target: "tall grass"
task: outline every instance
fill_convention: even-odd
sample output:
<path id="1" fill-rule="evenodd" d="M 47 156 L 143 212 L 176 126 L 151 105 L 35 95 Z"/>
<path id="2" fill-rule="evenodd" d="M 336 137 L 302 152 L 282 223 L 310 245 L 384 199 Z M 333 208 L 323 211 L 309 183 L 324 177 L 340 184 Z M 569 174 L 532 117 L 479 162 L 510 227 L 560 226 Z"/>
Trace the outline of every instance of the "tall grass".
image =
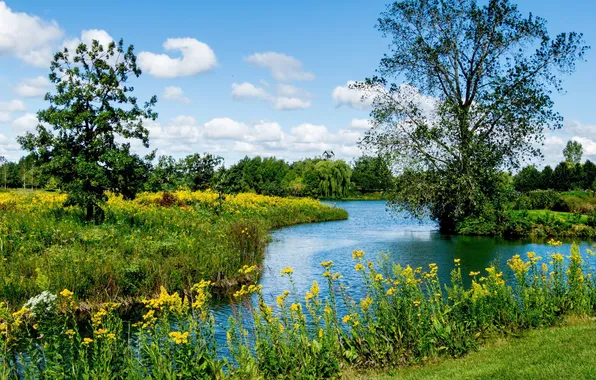
<path id="1" fill-rule="evenodd" d="M 117 301 L 127 305 L 135 303 L 137 297 L 157 294 L 161 286 L 167 286 L 170 291 L 189 292 L 192 285 L 202 280 L 212 281 L 214 290 L 220 293 L 249 281 L 246 277 L 238 274 L 238 269 L 245 265 L 260 265 L 268 238 L 267 230 L 295 224 L 348 218 L 344 210 L 327 206 L 311 199 L 294 199 L 243 194 L 222 197 L 213 192 L 193 192 L 179 191 L 172 193 L 153 193 L 143 194 L 133 201 L 125 201 L 118 197 L 110 196 L 106 208 L 106 220 L 102 225 L 89 224 L 78 209 L 62 207 L 65 195 L 50 193 L 0 193 L 0 299 L 17 305 L 44 291 L 54 293 L 65 288 L 72 290 L 75 300 L 87 302 L 81 308 L 83 313 L 95 304 L 108 301 Z"/>
<path id="2" fill-rule="evenodd" d="M 121 321 L 116 312 L 121 305 L 107 302 L 94 314 L 87 325 L 76 325 L 77 306 L 71 292 L 65 289 L 57 295 L 43 293 L 12 314 L 4 303 L 0 308 L 0 375 L 6 377 L 87 378 L 239 378 L 338 378 L 346 367 L 381 368 L 421 362 L 437 356 L 461 356 L 491 337 L 554 324 L 571 314 L 594 315 L 596 310 L 596 283 L 585 257 L 574 244 L 568 257 L 554 251 L 560 243 L 552 241 L 553 253 L 543 259 L 530 251 L 525 258 L 515 256 L 507 262 L 513 274 L 512 282 L 506 283 L 504 274 L 493 266 L 480 273 L 462 273 L 458 259 L 449 284 L 441 284 L 438 279 L 438 267 L 431 263 L 427 269 L 404 267 L 383 260 L 377 265 L 366 261 L 364 251 L 354 251 L 353 256 L 355 267 L 364 280 L 363 295 L 357 298 L 352 297 L 340 274 L 333 271 L 333 262 L 321 262 L 321 285 L 315 281 L 307 294 L 297 294 L 293 284 L 293 269 L 287 268 L 280 273 L 288 279 L 288 289 L 280 293 L 275 305 L 266 304 L 259 285 L 244 285 L 233 297 L 245 304 L 230 321 L 226 334 L 229 356 L 219 357 L 213 317 L 208 308 L 210 283 L 204 281 L 192 287 L 192 291 L 184 296 L 162 289 L 158 297 L 143 300 L 145 314 L 132 324 Z M 244 266 L 238 271 L 245 276 L 257 278 L 257 266 Z M 472 276 L 472 286 L 464 289 L 463 276 Z"/>

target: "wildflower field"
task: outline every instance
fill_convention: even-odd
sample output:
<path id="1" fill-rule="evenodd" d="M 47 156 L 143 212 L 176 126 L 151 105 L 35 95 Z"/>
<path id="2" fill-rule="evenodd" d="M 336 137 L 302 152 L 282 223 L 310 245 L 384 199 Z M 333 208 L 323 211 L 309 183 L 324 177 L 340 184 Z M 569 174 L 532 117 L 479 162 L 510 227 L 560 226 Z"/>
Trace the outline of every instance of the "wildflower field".
<path id="1" fill-rule="evenodd" d="M 293 268 L 286 268 L 279 274 L 287 279 L 288 289 L 280 292 L 275 304 L 267 304 L 258 285 L 244 285 L 233 295 L 239 306 L 226 328 L 227 355 L 221 356 L 215 334 L 215 319 L 209 308 L 211 281 L 200 281 L 183 294 L 162 289 L 157 297 L 143 299 L 143 314 L 135 321 L 123 321 L 118 315 L 119 303 L 105 302 L 84 325 L 76 321 L 78 305 L 71 290 L 65 289 L 57 293 L 44 292 L 13 312 L 4 302 L 0 307 L 0 376 L 32 378 L 159 378 L 337 378 L 347 368 L 384 368 L 423 362 L 435 357 L 458 357 L 472 350 L 489 338 L 517 333 L 526 329 L 555 325 L 569 315 L 590 316 L 596 312 L 596 282 L 587 261 L 592 251 L 582 254 L 575 245 L 568 254 L 557 253 L 558 242 L 551 241 L 553 252 L 547 257 L 539 257 L 530 251 L 525 257 L 515 256 L 507 262 L 512 276 L 506 276 L 495 267 L 486 268 L 483 272 L 462 273 L 458 258 L 448 284 L 439 283 L 437 265 L 431 263 L 427 269 L 404 267 L 382 260 L 378 263 L 368 262 L 363 251 L 353 251 L 354 268 L 364 279 L 363 296 L 357 299 L 350 296 L 341 274 L 335 272 L 331 261 L 321 263 L 321 285 L 316 280 L 307 294 L 297 294 L 293 282 Z M 245 265 L 237 272 L 256 279 L 258 267 Z M 472 276 L 471 288 L 464 288 L 462 276 Z M 322 286 L 329 290 L 325 297 Z M 512 278 L 510 284 L 503 278 Z"/>
<path id="2" fill-rule="evenodd" d="M 86 222 L 80 208 L 62 207 L 67 195 L 47 192 L 0 192 L 0 300 L 16 306 L 45 291 L 56 293 L 65 288 L 71 290 L 76 302 L 83 302 L 82 311 L 94 309 L 94 305 L 104 302 L 118 302 L 128 305 L 137 304 L 137 297 L 148 297 L 158 293 L 161 286 L 185 294 L 190 292 L 192 285 L 202 280 L 212 281 L 214 288 L 219 294 L 254 280 L 237 272 L 244 265 L 260 265 L 268 238 L 268 230 L 294 224 L 343 219 L 348 215 L 344 210 L 327 206 L 313 199 L 284 198 L 245 194 L 221 196 L 211 191 L 199 192 L 178 191 L 170 193 L 144 193 L 131 202 L 111 195 L 105 208 L 105 222 L 100 225 Z"/>

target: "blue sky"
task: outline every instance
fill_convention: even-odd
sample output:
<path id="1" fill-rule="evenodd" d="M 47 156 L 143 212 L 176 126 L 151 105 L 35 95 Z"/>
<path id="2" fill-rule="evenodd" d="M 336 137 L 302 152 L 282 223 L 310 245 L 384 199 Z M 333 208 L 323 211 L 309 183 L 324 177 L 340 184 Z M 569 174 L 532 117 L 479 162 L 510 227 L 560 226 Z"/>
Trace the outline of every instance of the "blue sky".
<path id="1" fill-rule="evenodd" d="M 96 37 L 109 40 L 123 38 L 125 43 L 134 45 L 145 73 L 134 83 L 138 97 L 143 100 L 154 94 L 158 96 L 159 121 L 150 124 L 151 144 L 160 153 L 180 157 L 193 152 L 212 152 L 222 155 L 230 163 L 245 155 L 274 155 L 291 160 L 316 155 L 329 148 L 347 160 L 360 154 L 355 142 L 365 131 L 368 108 L 356 101 L 360 97 L 344 88 L 348 81 L 362 79 L 373 74 L 388 44 L 374 26 L 387 0 L 301 1 L 236 1 L 218 2 L 196 1 L 104 1 L 100 2 L 19 0 L 0 4 L 0 30 L 0 154 L 15 160 L 22 154 L 14 138 L 35 124 L 34 113 L 45 105 L 40 94 L 49 89 L 40 77 L 48 74 L 46 58 L 61 46 Z M 594 52 L 587 54 L 588 62 L 580 64 L 576 73 L 565 80 L 566 95 L 554 95 L 556 107 L 566 119 L 564 130 L 548 134 L 545 147 L 546 163 L 556 162 L 566 141 L 573 138 L 582 141 L 587 155 L 596 157 L 596 100 Z M 571 30 L 583 32 L 587 43 L 596 47 L 595 4 L 591 2 L 576 6 L 562 6 L 561 1 L 519 1 L 520 9 L 547 18 L 552 33 Z M 181 47 L 190 59 L 176 61 L 181 55 Z M 165 51 L 164 44 L 173 48 Z"/>

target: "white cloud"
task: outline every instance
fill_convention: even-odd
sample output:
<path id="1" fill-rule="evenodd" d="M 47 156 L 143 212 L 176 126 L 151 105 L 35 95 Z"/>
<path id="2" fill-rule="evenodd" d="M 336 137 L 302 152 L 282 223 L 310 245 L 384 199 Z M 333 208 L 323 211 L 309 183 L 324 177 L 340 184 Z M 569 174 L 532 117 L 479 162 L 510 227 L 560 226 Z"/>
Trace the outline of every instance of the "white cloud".
<path id="1" fill-rule="evenodd" d="M 149 52 L 142 52 L 138 54 L 138 63 L 142 70 L 151 75 L 162 78 L 172 78 L 193 75 L 213 69 L 217 63 L 216 57 L 214 52 L 208 45 L 193 38 L 170 38 L 164 42 L 163 47 L 165 51 L 181 51 L 182 57 L 173 58 L 166 54 L 157 54 Z"/>
<path id="2" fill-rule="evenodd" d="M 235 121 L 229 118 L 215 118 L 204 124 L 204 133 L 205 137 L 213 139 L 242 139 L 249 135 L 249 127 L 243 123 Z"/>
<path id="3" fill-rule="evenodd" d="M 36 128 L 39 122 L 36 115 L 32 113 L 27 113 L 15 119 L 12 123 L 12 127 L 19 132 L 32 131 Z"/>
<path id="4" fill-rule="evenodd" d="M 242 83 L 232 83 L 232 97 L 239 100 L 242 99 L 252 99 L 269 100 L 273 97 L 265 89 L 256 86 L 248 82 Z"/>
<path id="5" fill-rule="evenodd" d="M 283 134 L 282 128 L 278 123 L 274 122 L 260 122 L 254 126 L 254 132 L 252 138 L 253 141 L 265 142 L 268 141 L 277 141 L 281 139 Z"/>
<path id="6" fill-rule="evenodd" d="M 352 129 L 369 130 L 372 126 L 371 121 L 367 119 L 352 119 L 349 125 L 349 128 Z"/>
<path id="7" fill-rule="evenodd" d="M 254 85 L 248 82 L 232 84 L 232 97 L 236 100 L 256 99 L 269 102 L 276 110 L 293 110 L 310 108 L 312 104 L 310 100 L 311 96 L 309 92 L 291 85 L 285 84 L 279 84 L 277 87 L 277 95 L 270 94 L 266 89 Z"/>
<path id="8" fill-rule="evenodd" d="M 0 4 L 0 56 L 5 55 L 13 55 L 29 64 L 40 67 L 48 67 L 52 54 L 51 44 L 63 36 L 63 32 L 55 21 L 45 21 L 38 17 L 25 13 L 12 11 L 3 0 Z"/>
<path id="9" fill-rule="evenodd" d="M 268 69 L 271 73 L 274 79 L 284 82 L 300 80 L 311 80 L 315 79 L 314 74 L 304 71 L 302 63 L 296 58 L 281 53 L 271 52 L 267 52 L 263 53 L 256 53 L 244 59 L 248 62 L 258 67 Z"/>
<path id="10" fill-rule="evenodd" d="M 328 136 L 328 130 L 326 126 L 320 125 L 316 125 L 308 123 L 303 123 L 291 129 L 291 134 L 295 137 L 297 142 L 320 142 L 325 140 Z"/>
<path id="11" fill-rule="evenodd" d="M 311 101 L 298 98 L 278 97 L 280 98 L 275 99 L 274 108 L 278 110 L 288 110 L 305 109 L 311 107 Z"/>
<path id="12" fill-rule="evenodd" d="M 88 49 L 90 48 L 94 40 L 99 41 L 97 42 L 105 48 L 114 40 L 105 30 L 92 29 L 87 30 L 82 30 L 80 38 L 75 38 L 68 40 L 64 41 L 62 45 L 60 50 L 67 48 L 70 53 L 74 53 L 79 45 L 83 43 L 87 45 Z"/>
<path id="13" fill-rule="evenodd" d="M 334 89 L 332 93 L 332 97 L 336 102 L 337 107 L 346 106 L 357 109 L 368 109 L 371 107 L 373 99 L 370 97 L 366 96 L 366 92 L 356 89 L 351 88 L 349 87 L 357 82 L 349 80 L 345 86 L 338 86 Z"/>
<path id="14" fill-rule="evenodd" d="M 26 78 L 16 87 L 15 92 L 19 95 L 23 97 L 40 97 L 45 95 L 45 94 L 51 86 L 51 82 L 47 78 L 43 76 L 39 76 L 34 78 Z"/>
<path id="15" fill-rule="evenodd" d="M 181 87 L 170 86 L 165 88 L 162 96 L 166 99 L 168 100 L 177 101 L 182 103 L 187 104 L 191 103 L 191 100 L 187 97 L 184 96 L 184 92 Z"/>
<path id="16" fill-rule="evenodd" d="M 360 137 L 360 132 L 352 130 L 344 129 L 337 131 L 330 131 L 326 126 L 309 123 L 302 123 L 290 129 L 287 133 L 279 123 L 271 121 L 261 121 L 254 123 L 247 123 L 224 117 L 211 119 L 203 124 L 198 123 L 193 117 L 181 115 L 162 125 L 158 122 L 146 122 L 155 148 L 158 147 L 158 154 L 173 154 L 179 157 L 190 152 L 208 152 L 221 155 L 228 159 L 230 156 L 238 158 L 237 154 L 250 155 L 275 156 L 291 160 L 320 155 L 323 151 L 331 149 L 335 152 L 338 158 L 350 159 L 360 154 L 356 143 Z"/>
<path id="17" fill-rule="evenodd" d="M 0 123 L 4 123 L 8 122 L 11 118 L 13 112 L 22 112 L 26 111 L 26 107 L 24 103 L 20 100 L 12 100 L 8 102 L 0 102 Z"/>

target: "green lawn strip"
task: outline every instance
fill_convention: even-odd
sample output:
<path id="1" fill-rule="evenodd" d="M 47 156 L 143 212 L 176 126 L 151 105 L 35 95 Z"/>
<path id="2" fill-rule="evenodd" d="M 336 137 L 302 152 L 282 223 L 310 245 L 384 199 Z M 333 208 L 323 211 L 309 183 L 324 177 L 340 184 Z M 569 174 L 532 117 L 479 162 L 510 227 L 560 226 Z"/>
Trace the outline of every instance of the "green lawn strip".
<path id="1" fill-rule="evenodd" d="M 518 338 L 501 339 L 490 343 L 460 359 L 450 359 L 435 363 L 401 369 L 387 375 L 378 375 L 379 379 L 528 379 L 583 379 L 596 378 L 596 322 L 592 320 L 573 323 L 565 326 L 531 331 Z"/>

